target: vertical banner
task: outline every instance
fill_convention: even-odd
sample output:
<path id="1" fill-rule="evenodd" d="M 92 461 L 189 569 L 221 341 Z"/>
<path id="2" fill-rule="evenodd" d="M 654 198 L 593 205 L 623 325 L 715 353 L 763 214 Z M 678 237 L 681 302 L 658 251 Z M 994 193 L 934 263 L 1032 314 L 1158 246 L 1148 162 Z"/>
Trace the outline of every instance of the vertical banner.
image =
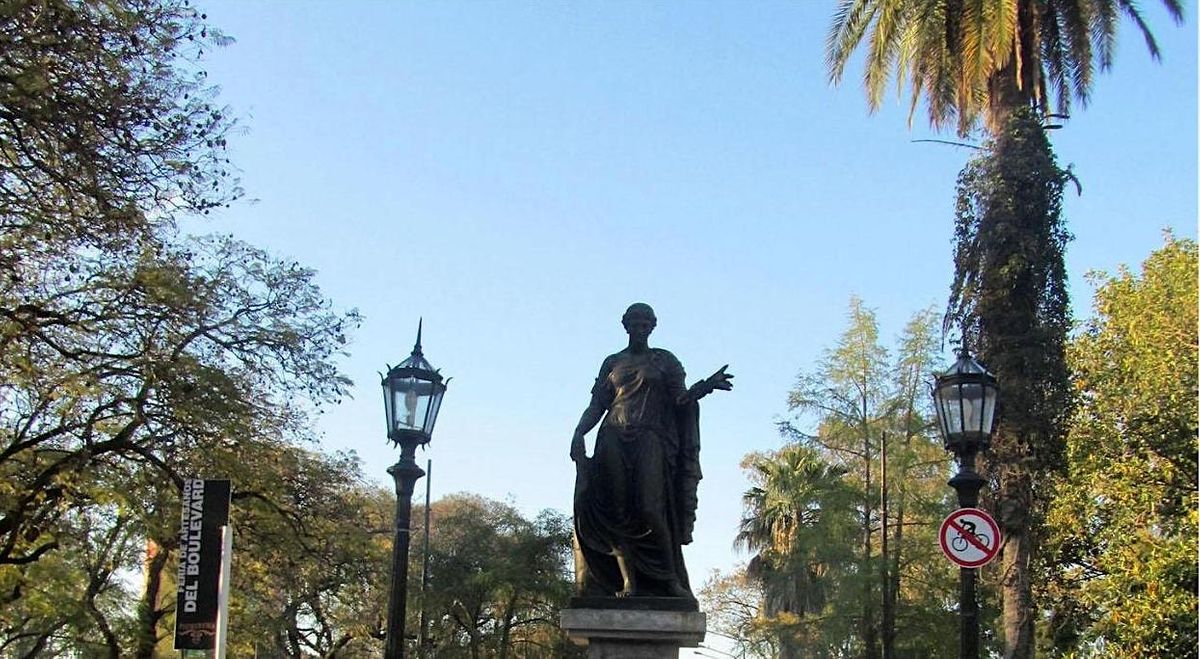
<path id="1" fill-rule="evenodd" d="M 180 558 L 177 576 L 176 626 L 174 648 L 178 650 L 210 650 L 215 648 L 218 625 L 218 588 L 222 564 L 222 527 L 227 525 L 231 492 L 230 480 L 212 480 L 190 479 L 184 482 L 180 531 Z"/>

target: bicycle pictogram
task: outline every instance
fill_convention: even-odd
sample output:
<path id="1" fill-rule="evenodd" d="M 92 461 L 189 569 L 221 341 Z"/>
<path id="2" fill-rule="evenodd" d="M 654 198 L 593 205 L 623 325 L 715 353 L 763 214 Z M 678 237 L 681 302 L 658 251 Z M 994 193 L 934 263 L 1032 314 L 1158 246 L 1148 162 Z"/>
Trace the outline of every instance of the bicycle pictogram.
<path id="1" fill-rule="evenodd" d="M 953 512 L 943 522 L 938 535 L 942 550 L 951 561 L 963 568 L 976 568 L 985 565 L 997 556 L 1001 542 L 1000 529 L 993 518 L 985 511 L 975 508 L 963 508 Z"/>
<path id="2" fill-rule="evenodd" d="M 962 528 L 951 540 L 951 545 L 954 550 L 958 552 L 962 552 L 966 550 L 970 544 L 968 536 L 973 537 L 981 546 L 989 548 L 991 547 L 990 535 L 976 530 L 977 526 L 975 522 L 968 520 L 963 520 L 957 528 Z"/>

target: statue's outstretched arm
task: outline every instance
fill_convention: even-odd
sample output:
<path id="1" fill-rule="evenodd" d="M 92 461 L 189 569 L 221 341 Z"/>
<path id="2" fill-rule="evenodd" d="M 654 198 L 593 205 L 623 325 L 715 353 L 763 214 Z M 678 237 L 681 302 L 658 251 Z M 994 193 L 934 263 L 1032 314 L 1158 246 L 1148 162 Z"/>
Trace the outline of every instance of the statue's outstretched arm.
<path id="1" fill-rule="evenodd" d="M 731 379 L 735 376 L 725 372 L 729 365 L 725 365 L 709 377 L 699 381 L 689 388 L 678 398 L 677 402 L 682 405 L 697 401 L 715 390 L 723 390 L 727 391 L 732 389 Z"/>

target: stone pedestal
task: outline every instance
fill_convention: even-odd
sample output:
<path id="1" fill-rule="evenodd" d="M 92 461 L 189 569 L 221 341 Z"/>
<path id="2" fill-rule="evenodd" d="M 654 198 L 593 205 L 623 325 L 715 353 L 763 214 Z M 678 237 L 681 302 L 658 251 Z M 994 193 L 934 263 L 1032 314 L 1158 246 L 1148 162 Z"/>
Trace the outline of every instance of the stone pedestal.
<path id="1" fill-rule="evenodd" d="M 706 618 L 704 613 L 692 610 L 663 610 L 627 607 L 607 608 L 569 608 L 561 611 L 560 625 L 572 641 L 588 646 L 588 659 L 677 659 L 680 647 L 696 647 L 705 638 Z"/>

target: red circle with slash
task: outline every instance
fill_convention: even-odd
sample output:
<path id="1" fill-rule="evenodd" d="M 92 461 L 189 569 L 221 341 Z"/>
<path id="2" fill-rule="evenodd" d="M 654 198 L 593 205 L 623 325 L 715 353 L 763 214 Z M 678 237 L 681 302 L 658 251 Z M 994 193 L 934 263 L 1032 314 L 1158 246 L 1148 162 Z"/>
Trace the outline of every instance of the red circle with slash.
<path id="1" fill-rule="evenodd" d="M 939 533 L 939 540 L 943 553 L 955 564 L 964 568 L 977 568 L 989 563 L 998 555 L 1001 544 L 1001 533 L 998 525 L 989 513 L 977 508 L 962 508 L 953 512 L 942 522 Z"/>

